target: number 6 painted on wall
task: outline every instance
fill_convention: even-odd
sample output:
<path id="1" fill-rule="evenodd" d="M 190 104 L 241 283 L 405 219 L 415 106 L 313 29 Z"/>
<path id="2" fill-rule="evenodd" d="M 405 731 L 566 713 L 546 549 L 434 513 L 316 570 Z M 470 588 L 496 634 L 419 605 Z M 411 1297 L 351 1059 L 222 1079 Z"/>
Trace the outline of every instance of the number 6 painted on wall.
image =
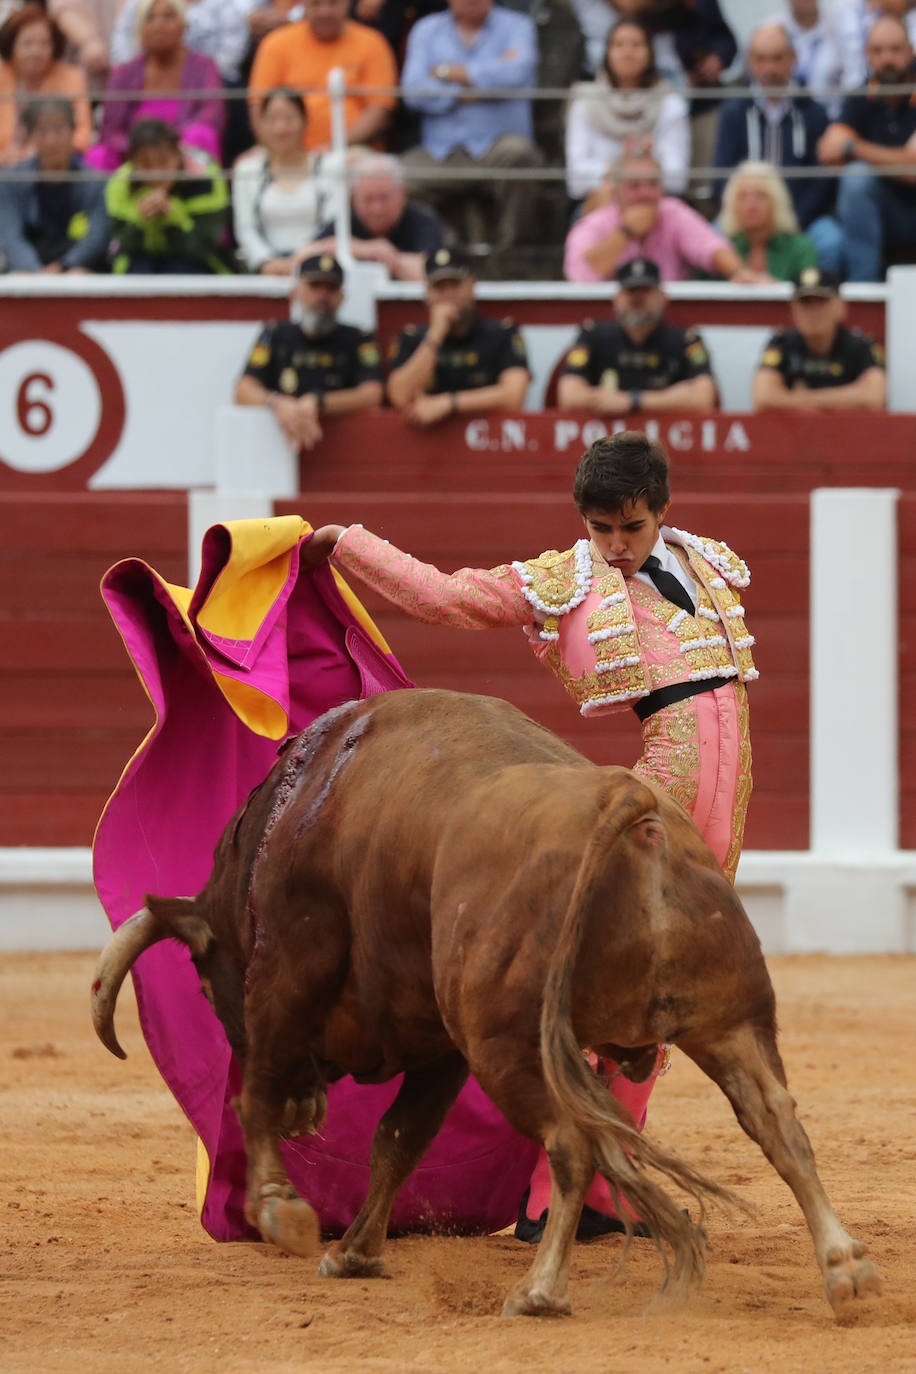
<path id="1" fill-rule="evenodd" d="M 30 394 L 33 387 L 40 383 L 51 393 L 54 388 L 54 381 L 47 373 L 35 372 L 24 378 L 19 388 L 16 401 L 17 417 L 21 428 L 32 437 L 40 437 L 48 433 L 54 422 L 54 414 L 46 400 L 37 398 Z M 40 417 L 36 424 L 35 419 L 36 414 Z"/>

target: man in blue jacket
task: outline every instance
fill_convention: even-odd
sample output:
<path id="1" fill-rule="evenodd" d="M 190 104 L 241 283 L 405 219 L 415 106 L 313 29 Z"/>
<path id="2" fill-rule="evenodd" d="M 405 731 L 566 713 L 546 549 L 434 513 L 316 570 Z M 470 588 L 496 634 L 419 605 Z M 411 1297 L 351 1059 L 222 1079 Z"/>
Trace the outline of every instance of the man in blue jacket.
<path id="1" fill-rule="evenodd" d="M 829 122 L 825 109 L 811 97 L 789 98 L 784 93 L 792 78 L 795 56 L 791 37 L 781 25 L 769 24 L 759 27 L 752 36 L 747 55 L 747 66 L 751 82 L 759 91 L 755 96 L 735 98 L 724 103 L 720 112 L 714 157 L 716 168 L 732 168 L 746 160 L 764 160 L 781 169 L 819 168 L 817 145 Z M 843 269 L 841 231 L 832 211 L 836 190 L 835 179 L 821 177 L 787 177 L 787 181 L 799 225 L 815 245 L 821 268 L 841 276 Z"/>
<path id="2" fill-rule="evenodd" d="M 84 171 L 83 159 L 73 151 L 74 110 L 67 99 L 48 96 L 29 103 L 22 114 L 23 123 L 37 151 L 33 156 L 15 166 L 14 171 L 30 175 L 7 183 L 0 198 L 0 249 L 10 271 L 42 272 L 91 271 L 103 264 L 110 231 L 103 180 L 46 180 L 43 174 Z"/>

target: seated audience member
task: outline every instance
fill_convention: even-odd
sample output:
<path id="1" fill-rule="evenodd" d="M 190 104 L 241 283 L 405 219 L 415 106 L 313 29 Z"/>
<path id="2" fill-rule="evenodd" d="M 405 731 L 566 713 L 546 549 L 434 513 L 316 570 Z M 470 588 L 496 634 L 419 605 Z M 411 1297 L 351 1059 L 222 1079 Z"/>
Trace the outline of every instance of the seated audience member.
<path id="1" fill-rule="evenodd" d="M 566 134 L 567 190 L 572 199 L 581 200 L 601 185 L 609 166 L 619 160 L 627 137 L 641 137 L 647 141 L 662 170 L 664 190 L 674 195 L 685 191 L 690 160 L 690 133 L 687 101 L 656 71 L 648 29 L 636 20 L 621 19 L 610 31 L 604 63 L 593 82 L 572 87 Z"/>
<path id="2" fill-rule="evenodd" d="M 865 85 L 869 78 L 870 68 L 867 50 L 867 40 L 871 28 L 877 20 L 885 17 L 896 18 L 905 26 L 910 44 L 916 47 L 916 9 L 912 0 L 839 0 L 833 11 L 841 54 L 841 86 L 846 90 Z"/>
<path id="3" fill-rule="evenodd" d="M 327 253 L 303 260 L 293 292 L 293 301 L 299 308 L 299 322 L 281 321 L 268 324 L 259 335 L 234 392 L 236 405 L 270 406 L 285 437 L 298 447 L 311 449 L 323 438 L 323 417 L 353 413 L 379 406 L 383 395 L 378 344 L 374 333 L 337 322 L 337 316 L 343 297 L 343 272 L 339 263 Z"/>
<path id="4" fill-rule="evenodd" d="M 106 94 L 115 98 L 105 100 L 98 144 L 90 151 L 89 163 L 104 170 L 114 170 L 125 160 L 131 128 L 140 119 L 157 118 L 170 123 L 178 132 L 182 143 L 199 148 L 219 163 L 221 159 L 220 142 L 226 116 L 225 102 L 216 95 L 223 89 L 219 70 L 210 58 L 187 48 L 186 0 L 138 0 L 134 7 L 141 51 L 138 56 L 112 70 Z M 143 99 L 123 99 L 130 92 L 143 94 Z M 211 98 L 201 93 L 214 92 Z"/>
<path id="5" fill-rule="evenodd" d="M 355 259 L 377 262 L 385 267 L 393 279 L 419 281 L 424 279 L 424 264 L 428 255 L 444 244 L 443 227 L 430 209 L 407 198 L 403 169 L 396 158 L 386 155 L 368 155 L 354 165 L 351 198 L 351 252 Z M 300 249 L 300 255 L 309 256 L 319 253 L 336 253 L 335 223 L 329 219 L 319 230 L 317 240 Z"/>
<path id="6" fill-rule="evenodd" d="M 321 174 L 318 160 L 303 150 L 302 143 L 307 111 L 301 94 L 280 87 L 266 95 L 260 104 L 258 123 L 262 144 L 239 158 L 233 173 L 233 212 L 235 236 L 241 258 L 248 271 L 272 275 L 288 275 L 294 270 L 296 251 L 319 232 L 329 188 Z"/>
<path id="7" fill-rule="evenodd" d="M 770 163 L 749 161 L 738 166 L 726 184 L 719 226 L 731 242 L 742 261 L 764 279 L 792 281 L 805 267 L 818 267 L 818 255 L 811 238 L 800 232 L 786 183 Z"/>
<path id="8" fill-rule="evenodd" d="M 69 53 L 74 61 L 86 71 L 93 92 L 100 90 L 107 80 L 110 64 L 109 48 L 115 23 L 125 0 L 48 0 L 47 11 L 58 23 L 67 41 Z"/>
<path id="9" fill-rule="evenodd" d="M 906 170 L 916 164 L 916 106 L 911 95 L 881 95 L 883 86 L 907 84 L 914 82 L 913 51 L 904 25 L 897 19 L 881 18 L 872 25 L 866 45 L 871 76 L 869 94 L 844 99 L 839 121 L 830 125 L 819 142 L 820 160 L 827 166 L 851 165 L 841 180 L 836 212 L 844 237 L 849 281 L 876 281 L 882 279 L 885 248 L 911 247 L 916 237 L 916 187 L 912 173 Z"/>
<path id="10" fill-rule="evenodd" d="M 305 18 L 297 22 L 285 24 L 268 33 L 258 45 L 249 82 L 255 100 L 268 90 L 280 85 L 305 90 L 308 118 L 303 135 L 303 147 L 314 152 L 329 148 L 331 141 L 331 99 L 326 93 L 328 75 L 335 66 L 345 70 L 349 87 L 377 88 L 378 93 L 347 94 L 344 104 L 347 141 L 352 145 L 371 145 L 381 138 L 388 126 L 397 97 L 387 92 L 398 85 L 397 69 L 389 46 L 377 31 L 348 19 L 348 0 L 305 0 Z"/>
<path id="11" fill-rule="evenodd" d="M 736 97 L 721 105 L 714 156 L 716 168 L 730 168 L 748 160 L 755 162 L 766 161 L 780 168 L 810 167 L 819 171 L 818 141 L 829 123 L 823 106 L 806 96 L 789 98 L 784 93 L 792 78 L 795 55 L 788 32 L 779 25 L 764 25 L 753 33 L 747 55 L 748 75 L 757 93 L 752 97 Z M 792 177 L 788 184 L 798 224 L 814 243 L 823 268 L 837 273 L 842 270 L 842 234 L 832 211 L 837 182 L 821 175 L 808 178 Z"/>
<path id="12" fill-rule="evenodd" d="M 249 41 L 248 10 L 252 7 L 248 0 L 186 0 L 186 44 L 192 51 L 211 59 L 218 68 L 222 82 L 229 86 L 236 84 Z M 139 36 L 140 12 L 145 0 L 125 0 L 111 40 L 111 60 L 113 65 L 123 65 L 139 54 L 140 48 Z"/>
<path id="13" fill-rule="evenodd" d="M 838 98 L 829 96 L 826 92 L 839 91 L 842 80 L 843 59 L 834 10 L 820 6 L 817 0 L 789 0 L 784 8 L 770 15 L 764 22 L 767 26 L 778 25 L 785 29 L 791 39 L 795 56 L 793 80 L 808 87 L 817 102 L 825 107 L 832 118 L 839 109 Z"/>
<path id="14" fill-rule="evenodd" d="M 40 4 L 29 3 L 14 12 L 0 28 L 0 165 L 8 165 L 35 153 L 35 148 L 22 124 L 22 114 L 29 102 L 37 96 L 58 95 L 72 102 L 75 118 L 73 147 L 83 153 L 89 144 L 92 127 L 85 75 L 81 69 L 61 60 L 66 46 L 66 39 L 55 21 L 47 15 Z"/>
<path id="15" fill-rule="evenodd" d="M 228 187 L 217 165 L 196 149 L 182 148 L 177 132 L 163 120 L 142 119 L 131 128 L 128 160 L 109 180 L 105 194 L 111 223 L 111 269 L 113 273 L 179 274 L 225 273 L 231 271 L 224 246 L 228 213 Z M 178 173 L 193 174 L 186 179 Z"/>
<path id="16" fill-rule="evenodd" d="M 97 180 L 52 181 L 44 179 L 44 174 L 83 170 L 83 160 L 73 147 L 75 120 L 71 103 L 59 97 L 46 96 L 33 101 L 22 114 L 26 132 L 37 151 L 26 161 L 15 165 L 16 172 L 30 176 L 7 184 L 0 195 L 0 253 L 11 271 L 71 272 L 96 270 L 103 265 L 110 232 L 103 183 Z"/>
<path id="17" fill-rule="evenodd" d="M 794 409 L 883 409 L 885 404 L 885 379 L 883 350 L 869 337 L 845 326 L 845 304 L 840 297 L 837 279 L 815 268 L 808 268 L 798 278 L 791 307 L 794 328 L 779 331 L 767 341 L 753 384 L 753 404 L 756 411 Z"/>
<path id="18" fill-rule="evenodd" d="M 661 289 L 658 266 L 649 259 L 638 257 L 625 262 L 616 275 L 618 289 L 613 302 L 615 321 L 586 321 L 565 359 L 558 385 L 558 407 L 618 416 L 640 411 L 685 410 L 711 410 L 717 406 L 717 393 L 705 345 L 695 330 L 684 330 L 664 320 L 667 298 Z"/>
<path id="19" fill-rule="evenodd" d="M 716 0 L 575 0 L 582 25 L 592 32 L 596 13 L 605 35 L 612 24 L 622 16 L 640 19 L 647 25 L 653 37 L 655 64 L 659 72 L 679 87 L 710 88 L 721 86 L 723 73 L 736 60 L 737 44 Z M 695 168 L 708 168 L 713 165 L 713 147 L 720 102 L 712 97 L 699 97 L 690 101 L 691 165 Z M 713 189 L 708 183 L 693 180 L 691 184 L 691 198 L 706 203 L 710 198 Z"/>
<path id="20" fill-rule="evenodd" d="M 612 199 L 581 218 L 570 230 L 565 244 L 564 271 L 567 280 L 579 282 L 610 280 L 625 260 L 636 256 L 649 258 L 658 265 L 663 281 L 687 280 L 694 270 L 742 281 L 759 280 L 759 276 L 743 265 L 733 247 L 697 212 L 674 197 L 661 196 L 661 168 L 654 157 L 637 149 L 627 150 L 613 171 Z"/>
<path id="21" fill-rule="evenodd" d="M 475 280 L 471 257 L 462 249 L 442 247 L 430 255 L 426 263 L 426 298 L 430 316 L 427 326 L 409 326 L 397 337 L 387 389 L 391 402 L 411 424 L 427 427 L 456 414 L 477 414 L 494 410 L 520 411 L 530 380 L 525 343 L 513 320 L 496 321 L 478 313 L 475 298 Z"/>
<path id="22" fill-rule="evenodd" d="M 482 239 L 499 251 L 531 238 L 538 228 L 533 221 L 535 182 L 522 179 L 501 179 L 500 172 L 537 167 L 542 159 L 534 143 L 530 98 L 487 98 L 487 90 L 534 87 L 538 60 L 535 24 L 528 16 L 502 8 L 488 0 L 449 0 L 448 9 L 422 18 L 410 31 L 401 83 L 405 91 L 405 104 L 421 116 L 420 145 L 404 154 L 403 162 L 418 193 L 451 223 L 466 243 Z M 448 171 L 482 171 L 481 181 L 448 178 Z"/>

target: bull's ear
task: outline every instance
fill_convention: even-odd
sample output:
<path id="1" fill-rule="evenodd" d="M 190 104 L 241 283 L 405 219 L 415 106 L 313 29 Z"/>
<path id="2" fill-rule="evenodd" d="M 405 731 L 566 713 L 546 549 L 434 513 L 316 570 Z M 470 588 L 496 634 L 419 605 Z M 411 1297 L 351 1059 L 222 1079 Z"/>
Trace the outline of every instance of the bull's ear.
<path id="1" fill-rule="evenodd" d="M 146 899 L 147 908 L 166 929 L 167 935 L 179 940 L 190 949 L 192 956 L 199 957 L 204 955 L 214 938 L 210 924 L 200 913 L 197 907 L 197 899 L 192 897 L 158 897 L 149 894 Z"/>

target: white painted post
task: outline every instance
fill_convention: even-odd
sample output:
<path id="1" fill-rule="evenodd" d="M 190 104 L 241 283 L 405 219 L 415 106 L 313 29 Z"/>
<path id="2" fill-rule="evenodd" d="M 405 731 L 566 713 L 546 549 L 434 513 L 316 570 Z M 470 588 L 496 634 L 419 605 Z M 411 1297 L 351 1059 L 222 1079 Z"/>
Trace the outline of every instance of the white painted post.
<path id="1" fill-rule="evenodd" d="M 895 489 L 818 489 L 811 495 L 811 759 L 811 846 L 815 856 L 845 858 L 897 850 L 898 826 L 897 497 Z"/>

